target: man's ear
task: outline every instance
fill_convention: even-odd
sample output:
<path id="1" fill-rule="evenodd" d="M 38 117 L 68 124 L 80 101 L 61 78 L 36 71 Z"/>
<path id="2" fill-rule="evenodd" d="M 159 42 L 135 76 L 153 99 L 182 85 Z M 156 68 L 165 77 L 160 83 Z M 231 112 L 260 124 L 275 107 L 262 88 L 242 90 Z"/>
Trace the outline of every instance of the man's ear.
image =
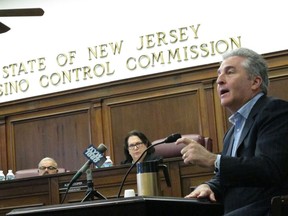
<path id="1" fill-rule="evenodd" d="M 252 87 L 253 90 L 255 90 L 259 89 L 263 81 L 261 77 L 260 76 L 256 76 L 251 80 L 253 80 Z"/>

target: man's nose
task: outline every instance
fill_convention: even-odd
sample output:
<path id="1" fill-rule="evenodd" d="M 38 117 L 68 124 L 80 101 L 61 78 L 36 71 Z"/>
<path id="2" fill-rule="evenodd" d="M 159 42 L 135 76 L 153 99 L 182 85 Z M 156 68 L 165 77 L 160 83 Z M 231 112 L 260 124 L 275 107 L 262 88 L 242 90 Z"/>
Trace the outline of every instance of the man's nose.
<path id="1" fill-rule="evenodd" d="M 216 80 L 216 84 L 220 85 L 224 83 L 224 78 L 223 74 L 219 73 L 217 79 Z"/>

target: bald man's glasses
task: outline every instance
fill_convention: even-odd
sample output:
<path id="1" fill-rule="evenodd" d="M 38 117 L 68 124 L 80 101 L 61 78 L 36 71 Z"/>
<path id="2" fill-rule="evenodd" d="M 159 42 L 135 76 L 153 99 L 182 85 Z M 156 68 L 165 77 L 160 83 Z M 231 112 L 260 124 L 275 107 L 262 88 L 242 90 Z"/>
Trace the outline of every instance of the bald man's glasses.
<path id="1" fill-rule="evenodd" d="M 44 170 L 48 169 L 49 170 L 56 170 L 57 168 L 52 166 L 44 167 L 46 166 L 42 166 L 38 168 L 40 169 L 38 170 Z"/>

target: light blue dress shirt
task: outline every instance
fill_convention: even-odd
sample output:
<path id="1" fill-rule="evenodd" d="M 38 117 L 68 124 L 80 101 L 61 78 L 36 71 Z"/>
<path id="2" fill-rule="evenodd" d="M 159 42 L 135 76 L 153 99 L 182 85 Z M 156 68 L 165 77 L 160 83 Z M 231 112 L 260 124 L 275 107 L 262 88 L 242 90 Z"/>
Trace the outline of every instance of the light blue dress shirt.
<path id="1" fill-rule="evenodd" d="M 251 110 L 255 104 L 262 95 L 264 95 L 265 94 L 261 92 L 254 97 L 240 108 L 239 110 L 229 117 L 229 121 L 234 125 L 234 139 L 232 151 L 231 156 L 235 157 L 236 156 L 236 152 L 239 145 L 239 141 L 246 121 L 249 115 Z M 220 170 L 220 163 L 221 155 L 217 155 L 217 158 L 215 162 L 215 169 L 218 173 Z"/>

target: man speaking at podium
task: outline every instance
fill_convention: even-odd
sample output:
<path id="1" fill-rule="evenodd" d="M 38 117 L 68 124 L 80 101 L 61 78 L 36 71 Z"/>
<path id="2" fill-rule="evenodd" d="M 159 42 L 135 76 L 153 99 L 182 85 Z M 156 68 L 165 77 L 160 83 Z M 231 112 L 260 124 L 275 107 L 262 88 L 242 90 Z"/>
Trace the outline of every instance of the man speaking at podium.
<path id="1" fill-rule="evenodd" d="M 232 125 L 225 135 L 224 140 L 223 152 L 219 155 L 209 152 L 199 144 L 186 138 L 181 138 L 177 140 L 176 144 L 183 143 L 187 145 L 181 151 L 185 163 L 190 163 L 204 167 L 209 167 L 215 170 L 215 175 L 211 180 L 200 185 L 192 192 L 185 197 L 190 198 L 208 198 L 212 201 L 217 201 L 224 204 L 224 211 L 226 216 L 259 216 L 270 215 L 271 197 L 288 194 L 288 102 L 267 96 L 269 83 L 268 74 L 268 66 L 262 57 L 253 51 L 245 48 L 240 48 L 223 55 L 223 60 L 218 70 L 217 87 L 217 91 L 220 97 L 221 105 L 228 109 L 232 115 L 228 118 Z"/>

